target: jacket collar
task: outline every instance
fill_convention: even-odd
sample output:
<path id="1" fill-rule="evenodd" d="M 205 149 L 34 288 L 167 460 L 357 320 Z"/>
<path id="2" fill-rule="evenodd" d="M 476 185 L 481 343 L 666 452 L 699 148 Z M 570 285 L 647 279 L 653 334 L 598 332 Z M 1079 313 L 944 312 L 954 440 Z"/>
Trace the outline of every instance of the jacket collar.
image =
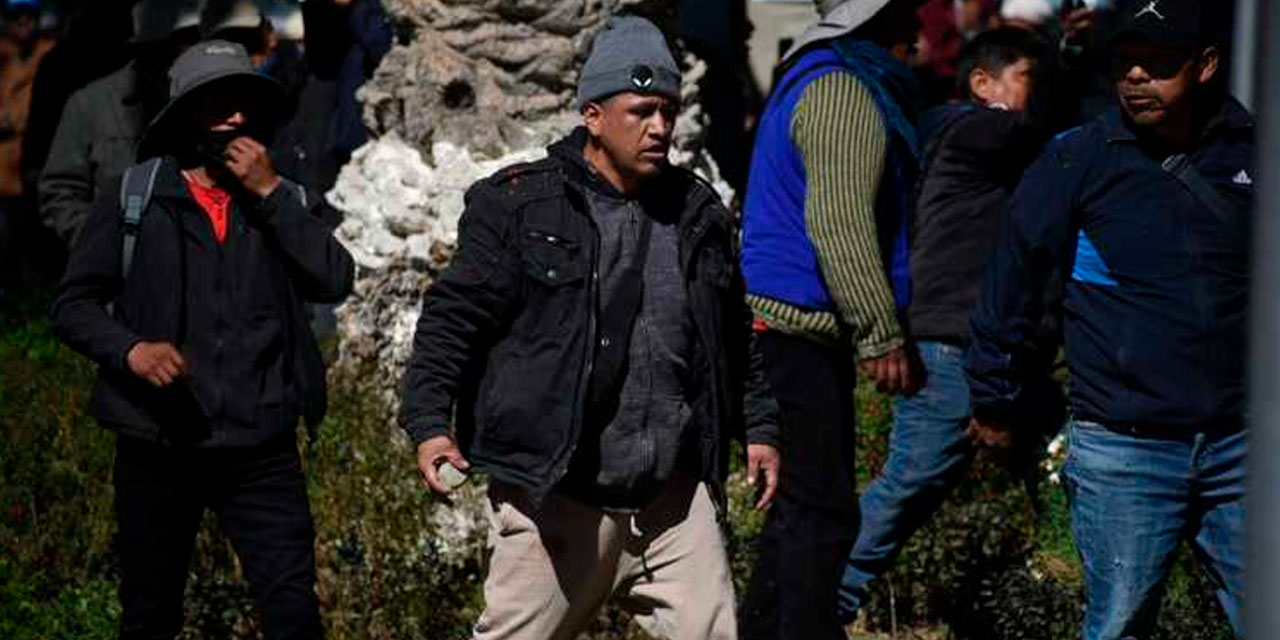
<path id="1" fill-rule="evenodd" d="M 176 159 L 172 156 L 165 156 L 159 169 L 156 174 L 152 196 L 160 198 L 191 199 L 190 195 Z"/>
<path id="2" fill-rule="evenodd" d="M 583 154 L 588 134 L 585 127 L 578 126 L 566 136 L 548 147 L 548 155 L 559 162 L 566 182 L 573 187 L 590 189 L 602 195 L 621 200 L 628 198 L 606 180 L 592 167 Z"/>
<path id="3" fill-rule="evenodd" d="M 1253 128 L 1253 119 L 1245 107 L 1233 97 L 1227 96 L 1215 114 L 1209 120 L 1201 131 L 1196 143 L 1203 144 L 1207 139 L 1224 132 L 1239 132 Z M 1128 121 L 1119 105 L 1113 105 L 1104 113 L 1103 120 L 1106 127 L 1108 143 L 1140 143 L 1139 139 Z"/>
<path id="4" fill-rule="evenodd" d="M 157 172 L 152 192 L 153 198 L 181 199 L 195 203 L 177 161 L 173 156 L 164 156 L 161 166 Z M 236 189 L 227 189 L 233 195 L 233 202 L 236 202 Z"/>

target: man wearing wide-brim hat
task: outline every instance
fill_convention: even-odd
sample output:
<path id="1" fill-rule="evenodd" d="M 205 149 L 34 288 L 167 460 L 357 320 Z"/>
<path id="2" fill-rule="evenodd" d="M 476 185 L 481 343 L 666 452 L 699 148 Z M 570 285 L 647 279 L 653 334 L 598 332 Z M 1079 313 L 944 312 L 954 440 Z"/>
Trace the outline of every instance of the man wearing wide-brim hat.
<path id="1" fill-rule="evenodd" d="M 760 122 L 744 208 L 743 269 L 770 380 L 783 412 L 783 448 L 786 458 L 778 498 L 762 532 L 756 567 L 741 611 L 742 637 L 752 639 L 788 638 L 820 640 L 844 638 L 837 612 L 837 584 L 858 530 L 855 465 L 856 428 L 853 395 L 858 363 L 880 391 L 913 394 L 918 381 L 898 316 L 908 303 L 907 222 L 920 149 L 915 124 L 918 87 L 905 61 L 918 32 L 917 0 L 848 0 L 842 3 L 821 2 L 826 15 L 800 36 L 779 67 L 774 88 Z"/>
<path id="2" fill-rule="evenodd" d="M 114 480 L 121 574 L 121 638 L 172 638 L 182 629 L 182 596 L 196 531 L 206 509 L 214 510 L 239 557 L 267 639 L 320 638 L 321 630 L 314 586 L 314 532 L 296 445 L 298 419 L 317 426 L 325 410 L 324 372 L 302 303 L 341 301 L 351 290 L 354 262 L 319 219 L 311 214 L 301 188 L 277 175 L 263 145 L 283 95 L 277 83 L 254 72 L 244 48 L 226 41 L 206 41 L 180 55 L 170 72 L 172 100 L 148 127 L 138 157 L 147 160 L 128 169 L 119 184 L 98 198 L 72 249 L 68 267 L 52 312 L 60 338 L 101 366 L 90 412 L 118 436 Z"/>

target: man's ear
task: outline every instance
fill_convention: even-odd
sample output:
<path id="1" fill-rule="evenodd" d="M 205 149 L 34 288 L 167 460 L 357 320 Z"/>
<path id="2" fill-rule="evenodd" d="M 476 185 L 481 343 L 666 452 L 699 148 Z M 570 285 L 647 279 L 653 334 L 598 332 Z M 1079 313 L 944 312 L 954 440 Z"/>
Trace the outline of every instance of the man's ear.
<path id="1" fill-rule="evenodd" d="M 968 86 L 970 95 L 983 103 L 987 103 L 991 102 L 993 98 L 992 94 L 994 81 L 995 80 L 985 69 L 979 68 L 974 68 L 970 73 L 968 79 Z"/>
<path id="2" fill-rule="evenodd" d="M 1198 80 L 1199 84 L 1207 84 L 1212 81 L 1219 68 L 1220 62 L 1220 51 L 1215 47 L 1207 47 L 1199 56 L 1199 67 Z"/>
<path id="3" fill-rule="evenodd" d="M 603 121 L 605 117 L 605 111 L 603 105 L 597 102 L 586 102 L 582 108 L 583 122 L 588 131 L 591 136 L 596 137 L 601 135 L 603 128 Z"/>

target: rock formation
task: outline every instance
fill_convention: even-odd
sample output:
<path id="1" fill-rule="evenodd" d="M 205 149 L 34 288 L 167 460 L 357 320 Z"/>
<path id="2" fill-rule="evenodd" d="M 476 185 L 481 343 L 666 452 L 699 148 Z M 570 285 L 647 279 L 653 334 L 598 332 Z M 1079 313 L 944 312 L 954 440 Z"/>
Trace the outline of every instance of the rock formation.
<path id="1" fill-rule="evenodd" d="M 399 378 L 406 362 L 422 297 L 451 255 L 466 187 L 507 164 L 543 157 L 545 146 L 569 131 L 579 120 L 572 103 L 578 72 L 594 35 L 610 16 L 623 10 L 648 16 L 664 26 L 673 14 L 675 0 L 450 0 L 384 0 L 401 39 L 359 94 L 365 106 L 365 122 L 379 136 L 355 153 L 328 199 L 346 215 L 337 236 L 351 250 L 359 265 L 355 293 L 338 311 L 340 343 L 337 372 L 383 393 L 388 411 L 394 410 Z M 702 143 L 706 117 L 699 108 L 695 87 L 706 66 L 687 54 L 684 58 L 684 107 L 677 126 L 672 161 L 700 172 L 729 195 Z"/>

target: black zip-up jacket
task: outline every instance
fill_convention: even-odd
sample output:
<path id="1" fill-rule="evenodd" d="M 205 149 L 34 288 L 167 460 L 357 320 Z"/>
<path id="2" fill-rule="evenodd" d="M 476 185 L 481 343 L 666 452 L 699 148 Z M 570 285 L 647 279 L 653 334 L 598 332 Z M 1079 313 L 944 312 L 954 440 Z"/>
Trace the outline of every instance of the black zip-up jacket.
<path id="1" fill-rule="evenodd" d="M 969 340 L 969 314 L 978 299 L 983 267 L 995 242 L 1000 222 L 1024 169 L 1033 162 L 1045 140 L 1026 113 L 990 109 L 971 102 L 940 107 L 924 116 L 922 130 L 928 138 L 923 174 L 915 207 L 911 251 L 912 295 L 908 315 L 912 338 L 963 344 Z"/>
<path id="2" fill-rule="evenodd" d="M 402 405 L 402 424 L 414 445 L 447 432 L 456 406 L 456 435 L 474 468 L 525 488 L 539 500 L 564 476 L 581 433 L 588 385 L 598 334 L 597 234 L 583 190 L 586 177 L 580 159 L 587 135 L 581 128 L 549 149 L 548 159 L 507 168 L 471 187 L 459 229 L 459 248 L 451 264 L 425 297 L 406 376 Z M 745 302 L 731 216 L 711 189 L 687 171 L 671 167 L 646 187 L 643 206 L 679 210 L 680 262 L 696 335 L 689 402 L 697 428 L 701 479 L 718 492 L 727 473 L 730 439 L 778 445 L 777 411 L 750 328 L 751 313 Z"/>
<path id="3" fill-rule="evenodd" d="M 123 224 L 118 185 L 98 197 L 75 243 L 52 312 L 55 328 L 65 342 L 100 365 L 99 382 L 91 400 L 91 412 L 107 427 L 138 438 L 210 448 L 255 446 L 296 427 L 301 416 L 314 427 L 323 416 L 325 405 L 324 371 L 302 302 L 340 302 L 351 291 L 355 263 L 326 226 L 306 208 L 295 185 L 284 183 L 269 196 L 235 195 L 224 245 L 218 244 L 210 218 L 191 196 L 173 158 L 166 158 L 159 169 L 150 201 L 142 220 L 129 278 L 122 278 Z M 126 356 L 139 341 L 168 341 L 177 345 L 189 366 L 186 380 L 159 391 L 129 371 Z"/>
<path id="4" fill-rule="evenodd" d="M 1043 307 L 1043 290 L 1052 272 L 1061 268 L 1065 277 L 1064 333 L 1072 412 L 1076 418 L 1121 427 L 1164 431 L 1241 428 L 1245 409 L 1245 370 L 1254 179 L 1252 118 L 1236 100 L 1227 98 L 1185 155 L 1230 209 L 1218 215 L 1161 164 L 1166 160 L 1143 143 L 1116 106 L 1097 120 L 1058 136 L 1026 173 L 1015 195 L 982 286 L 981 300 L 974 312 L 967 366 L 974 415 L 983 420 L 1001 422 L 1024 390 L 1030 363 L 1028 349 Z"/>

